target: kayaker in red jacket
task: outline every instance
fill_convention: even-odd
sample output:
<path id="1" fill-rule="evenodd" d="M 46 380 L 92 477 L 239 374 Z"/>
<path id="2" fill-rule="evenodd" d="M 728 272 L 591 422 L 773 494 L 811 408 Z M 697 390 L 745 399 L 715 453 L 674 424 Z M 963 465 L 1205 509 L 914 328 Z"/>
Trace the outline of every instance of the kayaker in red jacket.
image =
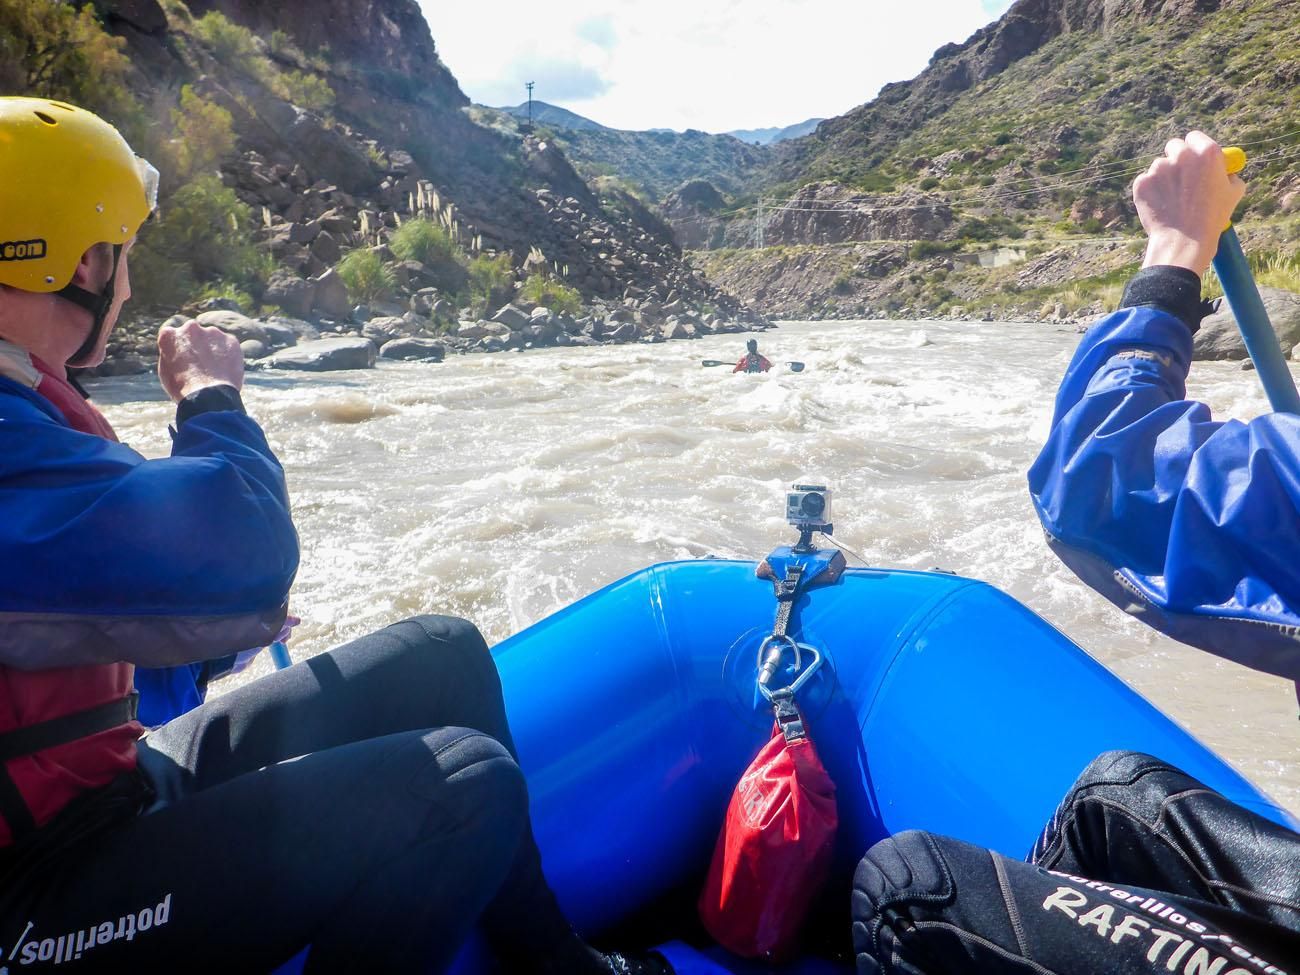
<path id="1" fill-rule="evenodd" d="M 747 343 L 747 354 L 738 361 L 732 373 L 747 372 L 745 373 L 763 373 L 769 371 L 772 367 L 772 363 L 758 352 L 757 341 L 751 338 Z"/>

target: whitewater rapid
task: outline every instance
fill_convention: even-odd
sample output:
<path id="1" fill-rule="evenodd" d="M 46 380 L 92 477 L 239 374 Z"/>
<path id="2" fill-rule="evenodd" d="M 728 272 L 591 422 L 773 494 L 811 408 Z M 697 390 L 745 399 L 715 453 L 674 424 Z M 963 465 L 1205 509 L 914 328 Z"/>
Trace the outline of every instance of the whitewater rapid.
<path id="1" fill-rule="evenodd" d="M 937 567 L 990 581 L 1037 611 L 1218 751 L 1290 809 L 1300 814 L 1300 734 L 1294 690 L 1288 682 L 1249 671 L 1154 634 L 1084 587 L 1050 554 L 1028 500 L 1024 473 L 1045 438 L 1054 391 L 1079 336 L 1072 326 L 914 322 L 790 323 L 760 337 L 760 350 L 779 365 L 770 375 L 752 376 L 699 365 L 703 358 L 735 359 L 744 353 L 743 336 L 714 336 L 701 341 L 455 357 L 442 364 L 386 363 L 371 371 L 323 374 L 251 373 L 243 398 L 286 466 L 303 559 L 291 601 L 302 620 L 290 647 L 297 660 L 410 614 L 436 612 L 467 616 L 494 642 L 603 585 L 655 561 L 709 556 L 754 559 L 792 538 L 783 518 L 783 491 L 795 480 L 812 476 L 833 486 L 836 539 L 872 564 L 924 569 Z M 166 456 L 173 411 L 150 376 L 98 381 L 92 391 L 123 439 L 148 456 Z M 1247 418 L 1268 409 L 1256 379 L 1232 363 L 1199 363 L 1188 393 L 1211 404 L 1217 416 Z M 1061 687 L 1061 706 L 1074 722 L 1105 718 L 1071 711 L 1070 688 Z M 265 673 L 271 665 L 264 655 L 241 681 Z M 808 364 L 800 374 L 783 365 L 791 359 Z"/>

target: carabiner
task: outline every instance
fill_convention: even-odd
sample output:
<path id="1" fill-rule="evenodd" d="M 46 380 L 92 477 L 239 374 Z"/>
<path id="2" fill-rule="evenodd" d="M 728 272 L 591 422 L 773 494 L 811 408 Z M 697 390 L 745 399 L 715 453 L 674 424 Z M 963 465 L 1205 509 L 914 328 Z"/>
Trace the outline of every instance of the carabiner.
<path id="1" fill-rule="evenodd" d="M 792 695 L 797 693 L 807 682 L 821 665 L 823 659 L 821 654 L 814 646 L 799 643 L 787 636 L 778 636 L 774 634 L 766 638 L 760 646 L 758 654 L 759 675 L 758 680 L 758 689 L 769 702 L 773 699 L 773 693 L 768 684 L 779 668 L 784 647 L 788 646 L 794 653 L 795 670 L 797 675 L 788 688 Z M 802 662 L 804 651 L 812 657 L 807 667 L 803 669 Z M 783 645 L 768 652 L 768 647 L 777 641 Z"/>

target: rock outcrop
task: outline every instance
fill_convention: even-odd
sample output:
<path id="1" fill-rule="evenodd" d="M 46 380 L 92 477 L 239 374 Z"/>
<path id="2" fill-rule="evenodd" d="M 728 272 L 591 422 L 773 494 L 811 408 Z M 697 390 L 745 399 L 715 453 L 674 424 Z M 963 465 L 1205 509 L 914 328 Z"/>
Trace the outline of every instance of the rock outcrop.
<path id="1" fill-rule="evenodd" d="M 1248 355 L 1235 320 L 1225 300 L 1220 303 L 1215 313 L 1205 318 L 1195 337 L 1192 357 L 1197 360 L 1244 360 Z M 1276 288 L 1260 287 L 1260 295 L 1282 349 L 1295 360 L 1297 347 L 1300 343 L 1300 294 Z"/>

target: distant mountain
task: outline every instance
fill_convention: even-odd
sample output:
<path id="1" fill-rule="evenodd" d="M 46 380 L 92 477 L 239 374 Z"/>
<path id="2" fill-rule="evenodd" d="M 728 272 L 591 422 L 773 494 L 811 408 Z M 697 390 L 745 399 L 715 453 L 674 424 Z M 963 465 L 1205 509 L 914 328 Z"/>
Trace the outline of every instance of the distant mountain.
<path id="1" fill-rule="evenodd" d="M 725 193 L 737 194 L 757 168 L 770 163 L 770 149 L 727 135 L 717 135 L 689 129 L 682 133 L 669 129 L 625 130 L 606 127 L 571 111 L 534 100 L 533 123 L 548 130 L 584 178 L 616 177 L 629 183 L 651 203 L 660 203 L 675 189 L 692 180 L 707 179 Z M 519 122 L 528 118 L 527 105 L 485 110 L 500 112 Z"/>
<path id="2" fill-rule="evenodd" d="M 776 127 L 746 130 L 734 130 L 724 133 L 744 142 L 752 144 L 768 145 L 790 139 L 801 137 L 814 131 L 823 118 L 811 118 L 802 122 L 784 127 Z"/>
<path id="3" fill-rule="evenodd" d="M 532 119 L 535 124 L 555 128 L 562 128 L 578 131 L 612 131 L 596 122 L 563 108 L 535 100 L 532 104 Z M 529 108 L 527 102 L 516 106 L 497 109 L 522 121 L 529 119 Z"/>

